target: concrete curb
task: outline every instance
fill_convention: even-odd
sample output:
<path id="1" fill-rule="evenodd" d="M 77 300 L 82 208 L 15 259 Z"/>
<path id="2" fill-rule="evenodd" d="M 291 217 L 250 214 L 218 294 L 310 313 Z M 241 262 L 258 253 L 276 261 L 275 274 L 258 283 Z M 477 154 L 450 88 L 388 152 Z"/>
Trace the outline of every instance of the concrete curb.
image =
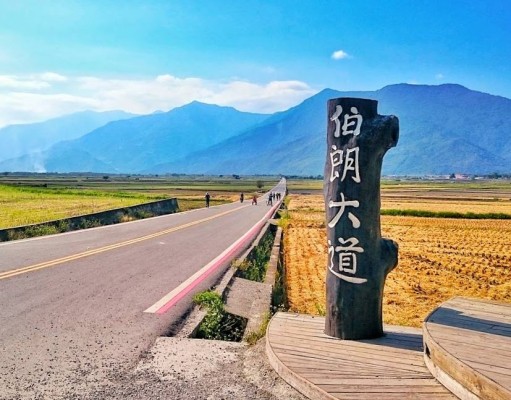
<path id="1" fill-rule="evenodd" d="M 267 295 L 257 300 L 253 303 L 243 338 L 245 340 L 252 334 L 257 333 L 261 328 L 266 319 L 269 319 L 269 315 L 271 311 L 273 289 L 275 284 L 275 280 L 277 275 L 278 264 L 280 259 L 280 251 L 282 235 L 282 228 L 278 226 L 276 233 L 266 273 L 265 279 L 263 283 L 257 283 L 261 286 L 267 287 Z"/>
<path id="2" fill-rule="evenodd" d="M 58 228 L 61 224 L 66 224 L 67 228 L 66 232 L 84 229 L 82 226 L 92 222 L 99 221 L 102 226 L 110 225 L 118 223 L 121 217 L 135 213 L 140 213 L 147 212 L 157 216 L 175 213 L 180 209 L 176 198 L 172 198 L 144 203 L 87 214 L 61 219 L 48 221 L 40 223 L 0 229 L 0 242 L 9 241 L 11 236 L 18 233 L 22 233 L 30 229 L 35 229 L 41 227 L 53 227 Z"/>
<path id="3" fill-rule="evenodd" d="M 280 257 L 280 251 L 282 236 L 282 229 L 278 226 L 264 282 L 253 282 L 265 286 L 269 286 L 269 295 L 262 299 L 254 303 L 249 316 L 243 338 L 244 341 L 249 334 L 256 332 L 259 330 L 266 317 L 266 313 L 270 311 L 272 300 L 272 290 L 275 283 L 276 274 Z M 173 336 L 180 338 L 193 338 L 206 314 L 206 310 L 202 309 L 198 306 L 194 305 L 191 312 L 188 315 L 180 330 Z M 242 279 L 235 277 L 238 268 L 229 267 L 224 274 L 214 289 L 224 300 L 234 279 Z M 265 224 L 257 236 L 248 248 L 237 260 L 243 261 L 257 246 L 271 225 L 275 223 L 274 217 L 281 208 L 277 207 L 275 212 Z"/>

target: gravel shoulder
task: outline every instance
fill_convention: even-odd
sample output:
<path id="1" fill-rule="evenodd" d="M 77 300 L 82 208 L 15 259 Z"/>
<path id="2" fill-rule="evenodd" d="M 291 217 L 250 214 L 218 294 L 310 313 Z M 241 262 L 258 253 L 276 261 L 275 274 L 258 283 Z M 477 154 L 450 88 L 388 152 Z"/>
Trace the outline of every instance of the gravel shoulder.
<path id="1" fill-rule="evenodd" d="M 81 393 L 68 393 L 65 398 L 85 400 L 121 399 L 125 400 L 136 399 L 250 399 L 271 400 L 278 399 L 301 400 L 307 399 L 282 380 L 268 363 L 265 351 L 265 338 L 261 339 L 256 345 L 252 346 L 243 343 L 177 338 L 162 338 L 157 339 L 156 343 L 135 368 L 130 371 L 125 370 L 111 376 L 107 383 L 86 390 Z"/>

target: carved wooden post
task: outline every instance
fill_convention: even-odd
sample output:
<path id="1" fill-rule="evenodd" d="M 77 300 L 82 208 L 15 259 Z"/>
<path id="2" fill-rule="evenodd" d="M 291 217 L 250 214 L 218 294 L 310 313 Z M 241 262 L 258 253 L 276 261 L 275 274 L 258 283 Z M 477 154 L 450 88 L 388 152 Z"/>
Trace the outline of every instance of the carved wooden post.
<path id="1" fill-rule="evenodd" d="M 399 133 L 399 122 L 396 116 L 381 116 L 377 114 L 377 101 L 353 98 L 339 98 L 328 101 L 327 153 L 324 177 L 324 190 L 327 225 L 328 253 L 328 266 L 326 282 L 327 304 L 325 334 L 342 339 L 367 339 L 383 336 L 382 309 L 383 286 L 387 275 L 397 264 L 397 245 L 394 241 L 381 238 L 380 223 L 380 177 L 383 158 L 386 151 L 397 144 Z"/>

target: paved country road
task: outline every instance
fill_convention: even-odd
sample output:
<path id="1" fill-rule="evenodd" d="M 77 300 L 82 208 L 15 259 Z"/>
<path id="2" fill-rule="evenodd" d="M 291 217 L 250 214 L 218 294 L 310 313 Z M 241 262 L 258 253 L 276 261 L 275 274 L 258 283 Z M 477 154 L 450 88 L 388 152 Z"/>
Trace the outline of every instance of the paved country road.
<path id="1" fill-rule="evenodd" d="M 134 368 L 158 337 L 170 334 L 190 307 L 192 294 L 211 286 L 233 258 L 241 252 L 242 248 L 269 215 L 270 207 L 263 201 L 253 207 L 248 198 L 244 203 L 234 203 L 127 223 L 45 237 L 4 243 L 0 243 L 0 399 L 67 398 L 107 382 L 114 374 Z M 273 191 L 285 192 L 285 183 L 283 179 Z M 189 283 L 198 284 L 189 290 Z M 201 275 L 198 271 L 205 268 L 206 272 Z"/>

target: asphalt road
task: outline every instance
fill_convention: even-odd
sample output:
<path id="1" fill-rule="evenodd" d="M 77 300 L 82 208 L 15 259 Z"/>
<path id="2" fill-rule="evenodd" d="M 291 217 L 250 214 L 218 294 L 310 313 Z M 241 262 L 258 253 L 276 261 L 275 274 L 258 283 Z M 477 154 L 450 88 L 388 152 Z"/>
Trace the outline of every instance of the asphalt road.
<path id="1" fill-rule="evenodd" d="M 43 399 L 71 398 L 76 394 L 104 384 L 126 369 L 131 369 L 145 356 L 157 337 L 169 335 L 190 307 L 193 294 L 211 287 L 229 264 L 229 260 L 239 255 L 270 210 L 263 199 L 254 207 L 247 198 L 244 203 L 235 203 L 138 221 L 45 237 L 4 243 L 0 245 L 0 399 Z M 282 181 L 275 190 L 284 191 L 286 184 Z M 190 290 L 183 286 L 184 282 L 197 285 Z M 208 268 L 201 276 L 198 271 Z"/>

